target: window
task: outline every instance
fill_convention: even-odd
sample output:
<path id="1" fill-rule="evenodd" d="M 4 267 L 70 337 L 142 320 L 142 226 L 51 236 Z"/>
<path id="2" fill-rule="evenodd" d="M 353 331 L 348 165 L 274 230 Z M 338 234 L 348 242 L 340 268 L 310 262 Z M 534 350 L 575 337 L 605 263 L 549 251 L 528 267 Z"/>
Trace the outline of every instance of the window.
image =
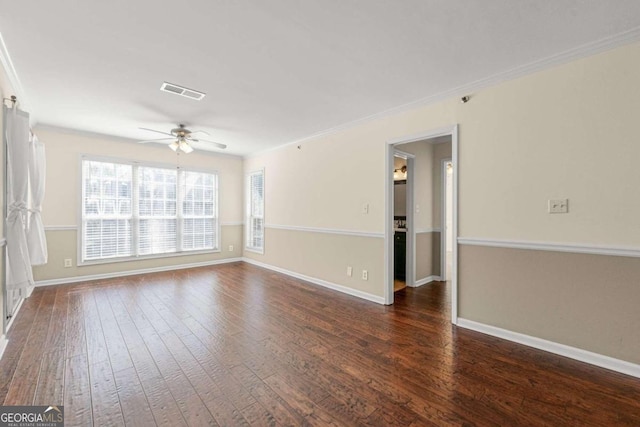
<path id="1" fill-rule="evenodd" d="M 247 249 L 262 252 L 264 249 L 264 171 L 259 171 L 248 174 L 247 182 L 248 187 L 247 194 L 247 241 L 246 243 Z"/>
<path id="2" fill-rule="evenodd" d="M 82 255 L 83 259 L 105 259 L 132 255 L 132 165 L 117 164 L 89 161 L 83 161 L 83 203 L 82 212 L 83 246 Z"/>
<path id="3" fill-rule="evenodd" d="M 217 189 L 217 174 L 131 164 L 83 159 L 82 164 L 82 207 L 81 262 L 176 253 L 191 251 L 218 250 Z"/>
<path id="4" fill-rule="evenodd" d="M 182 204 L 182 216 L 183 220 L 182 235 L 182 250 L 196 250 L 214 248 L 216 240 L 217 220 L 216 204 L 217 196 L 217 184 L 215 175 L 203 173 L 185 171 L 183 174 L 183 192 L 184 198 Z"/>
<path id="5" fill-rule="evenodd" d="M 177 230 L 178 226 L 177 207 L 177 171 L 168 169 L 145 167 L 138 167 L 138 231 L 138 255 L 145 255 L 176 252 L 177 246 Z"/>

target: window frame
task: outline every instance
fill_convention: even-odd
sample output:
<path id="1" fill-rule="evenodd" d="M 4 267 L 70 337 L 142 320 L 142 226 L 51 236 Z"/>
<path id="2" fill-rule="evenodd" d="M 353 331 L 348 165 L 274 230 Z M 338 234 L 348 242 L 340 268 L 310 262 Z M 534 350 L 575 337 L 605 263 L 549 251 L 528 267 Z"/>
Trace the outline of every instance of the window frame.
<path id="1" fill-rule="evenodd" d="M 266 191 L 265 168 L 261 168 L 248 172 L 245 177 L 246 184 L 245 185 L 245 195 L 246 199 L 245 208 L 245 232 L 244 247 L 246 251 L 252 252 L 260 254 L 264 254 L 266 242 L 266 224 L 265 220 L 266 214 Z M 263 236 L 261 248 L 249 246 L 251 238 L 250 232 L 252 224 L 251 223 L 252 201 L 251 188 L 251 175 L 261 174 L 262 176 L 263 193 L 262 202 L 262 211 L 263 213 L 262 218 L 263 222 L 262 228 Z"/>
<path id="2" fill-rule="evenodd" d="M 80 154 L 78 161 L 78 186 L 79 192 L 77 212 L 78 224 L 77 231 L 77 266 L 105 264 L 163 258 L 168 258 L 193 255 L 221 253 L 221 227 L 219 215 L 220 189 L 220 178 L 218 170 L 186 166 L 180 166 L 164 163 L 140 161 L 107 156 Z M 129 256 L 114 257 L 99 259 L 83 260 L 84 248 L 83 243 L 85 217 L 83 210 L 84 187 L 83 161 L 92 161 L 122 164 L 132 166 L 132 239 L 131 246 L 133 255 Z M 176 251 L 164 253 L 144 255 L 138 255 L 139 227 L 139 185 L 137 169 L 138 166 L 178 170 L 177 185 L 177 205 L 176 209 L 177 221 L 177 234 Z M 182 171 L 211 174 L 215 176 L 215 196 L 214 217 L 215 223 L 214 230 L 215 234 L 214 249 L 182 250 L 182 228 L 183 220 L 181 203 L 184 197 L 182 188 L 180 175 Z"/>

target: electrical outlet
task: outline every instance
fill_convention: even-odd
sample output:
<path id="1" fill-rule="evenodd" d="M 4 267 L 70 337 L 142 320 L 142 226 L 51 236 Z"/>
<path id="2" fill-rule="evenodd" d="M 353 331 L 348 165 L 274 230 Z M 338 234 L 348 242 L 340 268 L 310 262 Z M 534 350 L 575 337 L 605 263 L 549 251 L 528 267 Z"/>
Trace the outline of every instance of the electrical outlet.
<path id="1" fill-rule="evenodd" d="M 69 268 L 72 267 L 72 259 L 64 259 L 64 266 L 65 268 Z"/>
<path id="2" fill-rule="evenodd" d="M 363 270 L 362 273 L 362 280 L 368 280 L 368 272 L 367 270 Z"/>
<path id="3" fill-rule="evenodd" d="M 352 266 L 348 266 L 347 269 L 347 275 L 348 277 L 352 277 L 352 275 L 353 271 Z"/>
<path id="4" fill-rule="evenodd" d="M 228 250 L 229 252 L 233 252 L 234 248 L 234 247 L 233 245 L 229 245 Z"/>
<path id="5" fill-rule="evenodd" d="M 369 205 L 370 204 L 366 203 L 362 205 L 362 214 L 368 214 L 369 212 Z"/>
<path id="6" fill-rule="evenodd" d="M 548 201 L 548 213 L 568 213 L 568 199 L 551 199 L 549 200 Z"/>

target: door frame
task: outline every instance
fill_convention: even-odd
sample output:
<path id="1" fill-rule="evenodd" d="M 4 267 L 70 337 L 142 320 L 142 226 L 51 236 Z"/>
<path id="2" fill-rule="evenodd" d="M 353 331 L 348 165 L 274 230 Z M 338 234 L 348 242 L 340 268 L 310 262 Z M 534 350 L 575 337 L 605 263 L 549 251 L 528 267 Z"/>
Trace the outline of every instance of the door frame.
<path id="1" fill-rule="evenodd" d="M 393 304 L 394 299 L 393 284 L 393 242 L 393 159 L 395 146 L 408 143 L 431 139 L 441 136 L 451 136 L 452 146 L 452 160 L 453 172 L 452 176 L 453 196 L 453 217 L 452 229 L 454 242 L 451 281 L 451 322 L 457 325 L 458 317 L 458 283 L 457 279 L 458 249 L 457 239 L 458 233 L 458 163 L 458 124 L 448 126 L 417 134 L 404 136 L 386 141 L 385 148 L 385 227 L 384 238 L 385 242 L 384 255 L 385 270 L 384 283 L 384 300 L 386 305 Z"/>
<path id="2" fill-rule="evenodd" d="M 441 272 L 440 276 L 442 281 L 448 281 L 446 265 L 446 237 L 447 229 L 446 218 L 447 214 L 446 203 L 446 191 L 447 177 L 446 164 L 450 162 L 453 164 L 452 158 L 446 158 L 441 160 L 441 201 L 441 268 Z"/>

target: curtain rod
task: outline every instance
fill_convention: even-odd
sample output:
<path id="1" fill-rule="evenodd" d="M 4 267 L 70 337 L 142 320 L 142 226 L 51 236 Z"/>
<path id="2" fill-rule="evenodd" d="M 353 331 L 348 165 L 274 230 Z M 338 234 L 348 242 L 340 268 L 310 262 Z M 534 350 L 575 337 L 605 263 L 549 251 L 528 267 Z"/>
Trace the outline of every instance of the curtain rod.
<path id="1" fill-rule="evenodd" d="M 11 95 L 10 98 L 3 98 L 3 103 L 7 101 L 11 102 L 12 104 L 12 106 L 14 109 L 17 102 L 17 98 L 15 95 Z M 31 138 L 32 137 L 36 136 L 31 127 L 29 129 Z"/>
<path id="2" fill-rule="evenodd" d="M 13 95 L 9 98 L 3 98 L 3 102 L 8 101 L 10 101 L 12 103 L 12 107 L 15 107 L 15 105 L 17 102 L 17 97 L 14 95 Z"/>

